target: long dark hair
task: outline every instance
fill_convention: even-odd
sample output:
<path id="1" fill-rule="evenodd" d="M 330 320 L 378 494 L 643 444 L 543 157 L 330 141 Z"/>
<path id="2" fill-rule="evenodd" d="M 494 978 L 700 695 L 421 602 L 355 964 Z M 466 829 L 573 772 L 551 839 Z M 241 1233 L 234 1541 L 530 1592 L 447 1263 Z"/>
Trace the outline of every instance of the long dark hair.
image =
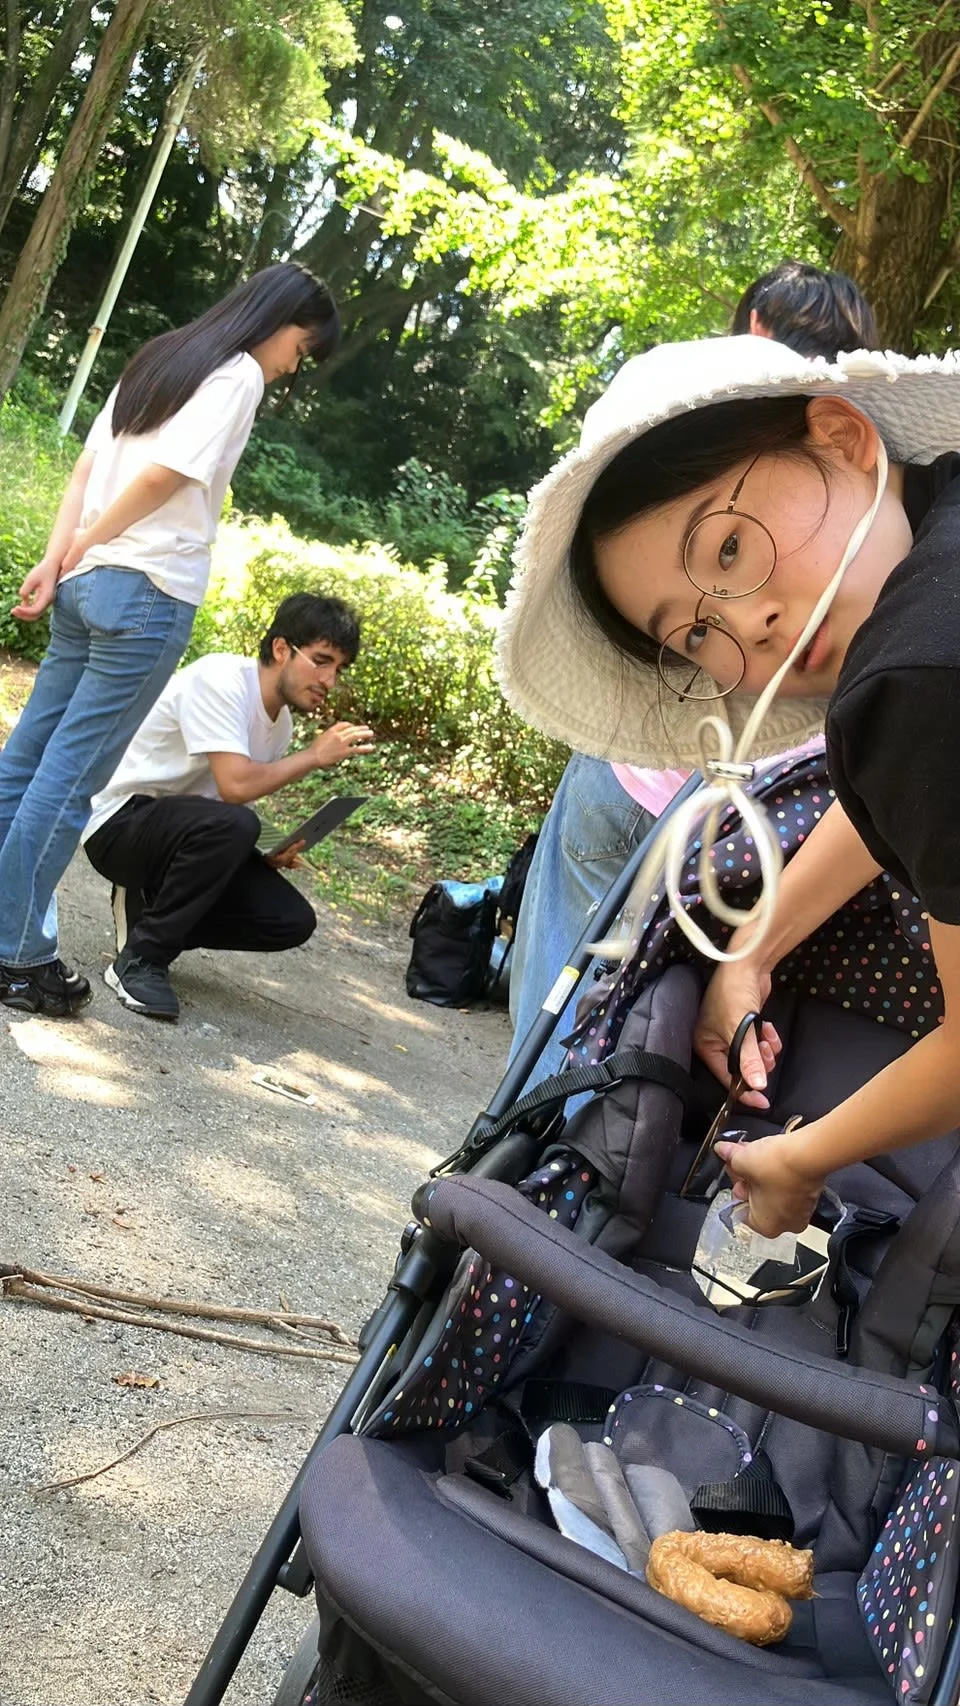
<path id="1" fill-rule="evenodd" d="M 311 331 L 311 357 L 320 362 L 332 353 L 340 337 L 340 322 L 335 300 L 326 285 L 298 263 L 285 262 L 262 269 L 194 321 L 153 338 L 129 361 L 122 375 L 112 417 L 112 433 L 142 434 L 160 426 L 184 405 L 208 376 L 233 356 L 253 348 L 290 323 Z"/>
<path id="2" fill-rule="evenodd" d="M 570 572 L 573 587 L 583 613 L 625 657 L 655 668 L 660 644 L 633 625 L 617 610 L 599 582 L 594 547 L 640 516 L 725 476 L 744 462 L 769 452 L 799 456 L 814 463 L 826 481 L 824 462 L 807 443 L 807 399 L 800 395 L 719 403 L 675 417 L 655 427 L 622 450 L 599 475 L 586 500 L 571 547 Z"/>

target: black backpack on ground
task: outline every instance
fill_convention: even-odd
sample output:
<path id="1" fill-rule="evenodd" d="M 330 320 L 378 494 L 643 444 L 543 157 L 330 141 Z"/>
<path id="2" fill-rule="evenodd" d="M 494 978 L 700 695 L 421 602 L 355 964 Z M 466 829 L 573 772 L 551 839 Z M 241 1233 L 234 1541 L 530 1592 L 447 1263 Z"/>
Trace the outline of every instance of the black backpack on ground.
<path id="1" fill-rule="evenodd" d="M 412 920 L 409 933 L 414 944 L 405 976 L 408 996 L 443 1006 L 463 1006 L 483 998 L 487 987 L 491 954 L 496 932 L 497 886 L 438 881 L 425 893 Z"/>
<path id="2" fill-rule="evenodd" d="M 427 891 L 413 916 L 409 933 L 414 945 L 405 978 L 408 996 L 438 1005 L 464 1006 L 487 997 L 505 999 L 509 978 L 509 950 L 537 837 L 531 834 L 512 856 L 502 879 L 491 879 L 485 883 L 437 882 Z"/>

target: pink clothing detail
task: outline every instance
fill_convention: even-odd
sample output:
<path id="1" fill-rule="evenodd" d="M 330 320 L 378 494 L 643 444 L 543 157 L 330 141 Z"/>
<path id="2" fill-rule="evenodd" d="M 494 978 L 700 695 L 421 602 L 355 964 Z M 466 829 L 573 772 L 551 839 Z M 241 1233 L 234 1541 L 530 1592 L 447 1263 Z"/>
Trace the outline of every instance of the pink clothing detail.
<path id="1" fill-rule="evenodd" d="M 628 795 L 655 816 L 661 815 L 691 773 L 680 769 L 656 770 L 614 763 L 610 766 L 618 782 Z M 822 747 L 822 737 L 766 761 L 770 765 L 816 751 Z"/>
<path id="2" fill-rule="evenodd" d="M 610 766 L 618 782 L 628 795 L 656 817 L 661 814 L 687 779 L 689 772 L 680 769 L 656 770 L 614 763 Z"/>

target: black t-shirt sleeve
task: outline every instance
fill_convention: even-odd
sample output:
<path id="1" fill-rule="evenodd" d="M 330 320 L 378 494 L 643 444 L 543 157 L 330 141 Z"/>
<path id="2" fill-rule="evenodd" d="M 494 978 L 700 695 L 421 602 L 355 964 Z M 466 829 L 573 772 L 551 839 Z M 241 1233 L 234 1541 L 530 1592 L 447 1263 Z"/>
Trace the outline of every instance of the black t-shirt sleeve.
<path id="1" fill-rule="evenodd" d="M 831 706 L 827 728 L 829 766 L 835 793 L 871 854 L 888 870 L 909 885 L 935 920 L 960 925 L 960 675 L 954 668 L 906 667 L 880 671 L 858 682 Z"/>

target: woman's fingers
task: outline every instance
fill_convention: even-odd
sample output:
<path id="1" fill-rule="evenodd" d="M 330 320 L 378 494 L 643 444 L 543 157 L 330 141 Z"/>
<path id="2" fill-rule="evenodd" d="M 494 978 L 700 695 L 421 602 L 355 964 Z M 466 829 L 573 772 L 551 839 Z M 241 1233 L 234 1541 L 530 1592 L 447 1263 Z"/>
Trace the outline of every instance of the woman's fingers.
<path id="1" fill-rule="evenodd" d="M 739 1063 L 740 1072 L 749 1088 L 757 1091 L 765 1089 L 767 1079 L 767 1067 L 760 1042 L 757 1037 L 755 1029 L 751 1027 L 741 1047 Z M 771 1046 L 768 1041 L 767 1046 L 769 1051 Z"/>
<path id="2" fill-rule="evenodd" d="M 56 575 L 38 566 L 28 573 L 19 590 L 17 603 L 12 609 L 11 613 L 16 619 L 28 621 L 37 619 L 51 604 L 56 588 Z"/>

